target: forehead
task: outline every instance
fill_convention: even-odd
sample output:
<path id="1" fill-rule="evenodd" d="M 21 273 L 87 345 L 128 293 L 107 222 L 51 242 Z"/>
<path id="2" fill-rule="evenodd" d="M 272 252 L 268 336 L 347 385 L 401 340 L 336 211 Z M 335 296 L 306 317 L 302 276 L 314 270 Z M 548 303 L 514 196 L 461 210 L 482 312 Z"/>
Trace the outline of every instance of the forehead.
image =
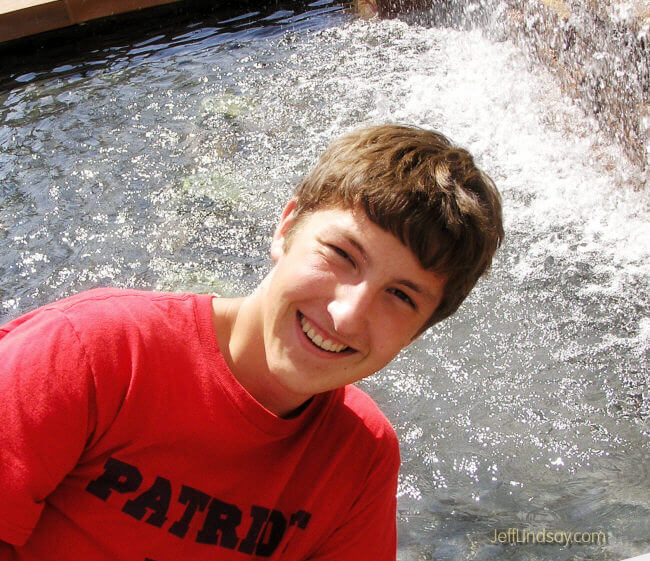
<path id="1" fill-rule="evenodd" d="M 371 221 L 362 209 L 339 206 L 323 207 L 305 212 L 298 216 L 295 223 L 295 230 L 307 235 L 316 234 L 349 235 L 356 244 L 370 243 L 378 234 L 377 230 L 393 237 L 390 233 L 384 231 Z"/>
<path id="2" fill-rule="evenodd" d="M 410 255 L 413 260 L 417 261 L 415 254 L 396 236 L 371 221 L 363 209 L 354 207 L 333 206 L 309 211 L 298 217 L 296 223 L 296 230 L 303 230 L 305 234 L 328 234 L 348 237 L 350 242 L 361 250 L 367 251 L 375 249 L 374 245 L 379 244 L 378 251 L 389 248 L 405 255 Z"/>
<path id="3" fill-rule="evenodd" d="M 380 254 L 389 248 L 399 253 L 410 256 L 417 261 L 416 255 L 393 234 L 381 228 L 371 221 L 363 209 L 352 207 L 333 206 L 309 211 L 298 216 L 294 225 L 294 233 L 299 232 L 305 236 L 320 236 L 327 235 L 342 238 L 349 242 L 357 249 L 365 254 L 376 252 Z"/>

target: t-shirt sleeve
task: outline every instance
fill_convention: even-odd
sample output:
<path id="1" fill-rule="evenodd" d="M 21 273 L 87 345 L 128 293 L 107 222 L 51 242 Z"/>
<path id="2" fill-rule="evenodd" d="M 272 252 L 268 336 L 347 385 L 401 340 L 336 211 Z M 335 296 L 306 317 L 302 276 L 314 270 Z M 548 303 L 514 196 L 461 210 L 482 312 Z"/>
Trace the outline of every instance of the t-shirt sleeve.
<path id="1" fill-rule="evenodd" d="M 365 485 L 359 495 L 352 508 L 341 525 L 308 561 L 339 561 L 343 560 L 366 561 L 395 561 L 397 545 L 396 518 L 396 500 L 398 473 L 400 464 L 399 448 L 396 436 L 391 429 L 373 462 L 374 467 L 370 472 Z"/>
<path id="2" fill-rule="evenodd" d="M 0 327 L 0 494 L 0 540 L 16 545 L 25 543 L 38 520 L 46 498 L 78 462 L 93 426 L 93 378 L 81 344 L 73 327 L 63 313 L 57 309 L 40 309 Z"/>

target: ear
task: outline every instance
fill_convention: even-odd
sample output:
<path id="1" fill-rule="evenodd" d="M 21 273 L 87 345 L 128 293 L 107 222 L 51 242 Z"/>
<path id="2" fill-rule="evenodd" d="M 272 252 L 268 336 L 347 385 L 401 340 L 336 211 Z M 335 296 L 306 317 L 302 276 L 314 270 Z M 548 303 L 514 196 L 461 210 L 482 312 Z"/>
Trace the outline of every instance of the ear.
<path id="1" fill-rule="evenodd" d="M 295 221 L 295 216 L 294 212 L 296 204 L 296 201 L 293 197 L 287 204 L 284 209 L 279 223 L 277 225 L 274 233 L 270 251 L 273 261 L 277 263 L 280 258 L 284 253 L 285 245 L 285 238 Z"/>

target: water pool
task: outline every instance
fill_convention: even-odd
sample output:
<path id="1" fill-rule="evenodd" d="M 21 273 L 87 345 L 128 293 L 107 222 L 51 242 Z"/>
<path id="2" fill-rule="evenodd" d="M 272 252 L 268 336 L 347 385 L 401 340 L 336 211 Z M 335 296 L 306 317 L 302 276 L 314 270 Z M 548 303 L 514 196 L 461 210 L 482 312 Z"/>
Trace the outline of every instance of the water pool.
<path id="1" fill-rule="evenodd" d="M 403 465 L 399 491 L 399 560 L 613 560 L 650 551 L 650 512 L 648 359 L 650 346 L 650 211 L 644 177 L 559 90 L 552 76 L 535 67 L 508 41 L 493 41 L 479 31 L 427 28 L 398 21 L 361 21 L 332 2 L 314 2 L 307 11 L 282 10 L 206 16 L 194 21 L 117 34 L 100 45 L 89 41 L 84 54 L 62 51 L 48 69 L 26 67 L 4 77 L 0 101 L 0 322 L 55 298 L 98 285 L 216 292 L 228 295 L 248 292 L 269 269 L 268 246 L 275 219 L 292 188 L 332 138 L 360 124 L 401 121 L 439 129 L 472 152 L 500 186 L 504 199 L 507 239 L 491 272 L 454 318 L 431 330 L 381 373 L 363 384 L 392 419 L 402 442 Z M 499 543 L 494 531 L 511 529 L 604 532 L 607 542 L 567 545 Z"/>

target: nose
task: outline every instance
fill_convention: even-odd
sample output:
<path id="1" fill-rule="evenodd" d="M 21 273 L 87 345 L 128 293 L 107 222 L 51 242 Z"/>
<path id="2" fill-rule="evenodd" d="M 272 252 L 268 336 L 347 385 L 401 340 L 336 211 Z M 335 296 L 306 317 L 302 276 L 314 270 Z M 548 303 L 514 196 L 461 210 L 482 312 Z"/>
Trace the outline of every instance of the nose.
<path id="1" fill-rule="evenodd" d="M 368 286 L 363 283 L 351 285 L 339 285 L 336 291 L 334 299 L 328 304 L 327 309 L 332 319 L 335 330 L 342 336 L 354 336 L 365 330 L 372 301 L 372 295 Z"/>

